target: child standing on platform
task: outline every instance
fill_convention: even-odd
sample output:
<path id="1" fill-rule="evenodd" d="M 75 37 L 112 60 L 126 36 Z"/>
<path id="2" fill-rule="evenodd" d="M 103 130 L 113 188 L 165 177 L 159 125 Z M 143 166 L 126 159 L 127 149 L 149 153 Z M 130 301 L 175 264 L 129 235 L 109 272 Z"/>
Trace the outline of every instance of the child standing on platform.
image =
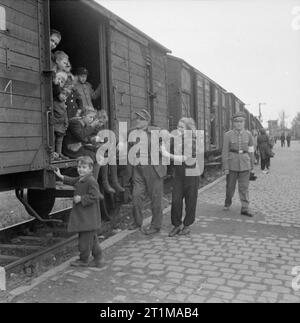
<path id="1" fill-rule="evenodd" d="M 68 227 L 68 232 L 75 232 L 79 234 L 79 250 L 80 254 L 79 259 L 71 263 L 71 266 L 78 267 L 101 267 L 102 251 L 98 240 L 97 231 L 101 226 L 101 217 L 99 200 L 100 196 L 99 186 L 96 180 L 93 176 L 93 161 L 89 156 L 79 157 L 77 169 L 79 176 L 78 178 L 73 178 L 61 175 L 59 168 L 54 171 L 57 176 L 65 183 L 63 184 L 71 185 L 75 187 L 73 202 L 73 206 L 69 220 Z M 91 254 L 94 258 L 92 262 L 89 262 L 89 258 Z"/>

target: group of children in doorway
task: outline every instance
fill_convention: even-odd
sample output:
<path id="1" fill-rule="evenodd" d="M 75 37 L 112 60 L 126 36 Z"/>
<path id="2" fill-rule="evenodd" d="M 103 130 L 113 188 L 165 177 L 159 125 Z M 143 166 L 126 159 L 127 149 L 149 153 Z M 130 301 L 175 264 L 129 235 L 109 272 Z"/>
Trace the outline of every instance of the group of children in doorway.
<path id="1" fill-rule="evenodd" d="M 51 62 L 51 69 L 53 73 L 53 120 L 55 139 L 55 151 L 52 155 L 52 160 L 57 161 L 70 159 L 62 153 L 63 140 L 67 131 L 70 119 L 75 118 L 80 118 L 88 110 L 94 110 L 93 101 L 100 97 L 100 86 L 94 91 L 90 83 L 87 82 L 88 72 L 86 68 L 82 67 L 72 70 L 72 66 L 68 55 L 62 51 L 55 51 L 56 47 L 62 42 L 62 36 L 59 31 L 52 29 L 50 36 Z M 101 117 L 103 117 L 103 111 L 101 111 Z"/>
<path id="2" fill-rule="evenodd" d="M 50 38 L 51 60 L 51 68 L 53 72 L 53 120 L 55 139 L 55 151 L 52 155 L 52 160 L 57 161 L 70 159 L 62 153 L 63 140 L 68 129 L 69 121 L 74 118 L 80 118 L 91 110 L 95 110 L 92 101 L 96 99 L 100 96 L 100 84 L 95 92 L 91 85 L 87 82 L 88 70 L 82 67 L 75 70 L 73 74 L 71 73 L 72 67 L 68 55 L 62 51 L 54 51 L 61 41 L 62 37 L 61 33 L 56 30 L 51 30 Z M 101 195 L 98 182 L 93 175 L 94 162 L 90 156 L 83 156 L 78 159 L 77 171 L 80 177 L 72 178 L 62 175 L 59 169 L 54 170 L 55 174 L 66 184 L 73 185 L 75 188 L 72 211 L 69 219 L 68 232 L 75 232 L 79 234 L 79 245 L 80 255 L 79 259 L 71 263 L 72 266 L 89 266 L 100 267 L 103 265 L 101 248 L 98 241 L 97 232 L 100 227 L 101 221 L 101 215 L 99 202 Z M 107 115 L 105 111 L 99 109 L 97 116 L 102 119 L 107 119 Z M 89 262 L 90 253 L 93 255 L 93 261 Z"/>

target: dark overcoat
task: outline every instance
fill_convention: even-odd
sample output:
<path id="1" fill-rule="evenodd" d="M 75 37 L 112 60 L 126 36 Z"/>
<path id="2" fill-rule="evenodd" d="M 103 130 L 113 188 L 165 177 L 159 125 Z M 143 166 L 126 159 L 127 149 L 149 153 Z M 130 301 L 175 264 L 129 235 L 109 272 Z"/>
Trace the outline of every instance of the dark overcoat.
<path id="1" fill-rule="evenodd" d="M 63 146 L 63 154 L 73 159 L 77 159 L 78 157 L 85 156 L 90 156 L 95 163 L 96 160 L 96 147 L 92 147 L 88 148 L 87 144 L 90 144 L 90 138 L 96 135 L 98 131 L 98 127 L 94 128 L 90 126 L 86 126 L 80 119 L 71 119 L 69 122 L 69 126 L 67 130 L 66 136 L 64 137 Z"/>
<path id="2" fill-rule="evenodd" d="M 266 134 L 265 134 L 258 136 L 257 142 L 261 157 L 264 161 L 264 159 L 268 159 L 270 157 L 271 149 L 271 144 L 269 138 Z"/>
<path id="3" fill-rule="evenodd" d="M 69 124 L 67 113 L 67 108 L 65 102 L 61 102 L 54 99 L 53 104 L 53 117 L 54 131 L 56 132 L 64 135 L 65 134 Z"/>
<path id="4" fill-rule="evenodd" d="M 73 89 L 66 101 L 68 118 L 71 119 L 78 116 L 78 111 L 81 112 L 79 111 L 83 112 L 83 103 L 81 97 L 79 93 L 76 89 Z"/>
<path id="5" fill-rule="evenodd" d="M 74 186 L 75 188 L 74 196 L 81 196 L 81 202 L 77 204 L 74 203 L 70 216 L 68 226 L 68 232 L 78 232 L 95 231 L 99 229 L 101 225 L 101 214 L 99 201 L 100 195 L 99 186 L 92 174 L 81 179 L 64 176 L 64 182 L 65 184 Z"/>

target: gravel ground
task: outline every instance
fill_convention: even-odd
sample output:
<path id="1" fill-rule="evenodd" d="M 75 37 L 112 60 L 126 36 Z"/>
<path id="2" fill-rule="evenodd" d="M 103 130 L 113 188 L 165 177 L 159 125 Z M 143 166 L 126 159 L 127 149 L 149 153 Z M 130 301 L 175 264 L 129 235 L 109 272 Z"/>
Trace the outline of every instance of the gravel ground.
<path id="1" fill-rule="evenodd" d="M 25 209 L 17 199 L 14 191 L 0 193 L 0 206 L 1 204 L 0 213 L 0 230 L 19 223 L 25 221 L 32 219 L 28 214 Z M 57 211 L 64 208 L 70 207 L 72 203 L 70 199 L 57 199 L 53 211 Z"/>

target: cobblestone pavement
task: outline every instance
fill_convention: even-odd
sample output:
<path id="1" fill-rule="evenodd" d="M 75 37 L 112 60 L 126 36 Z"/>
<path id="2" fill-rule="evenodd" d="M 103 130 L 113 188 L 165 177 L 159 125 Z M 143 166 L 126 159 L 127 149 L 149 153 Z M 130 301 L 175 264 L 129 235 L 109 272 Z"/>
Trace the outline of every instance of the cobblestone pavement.
<path id="1" fill-rule="evenodd" d="M 165 218 L 165 223 L 161 233 L 152 237 L 146 237 L 140 232 L 135 232 L 105 251 L 106 266 L 102 269 L 68 269 L 41 284 L 30 291 L 14 299 L 15 302 L 138 302 L 151 302 L 167 303 L 176 302 L 300 302 L 300 291 L 295 291 L 292 287 L 292 279 L 296 280 L 297 271 L 292 273 L 293 268 L 300 265 L 300 147 L 300 143 L 293 142 L 291 148 L 280 148 L 278 144 L 275 149 L 276 156 L 272 161 L 271 171 L 269 175 L 262 174 L 260 170 L 256 169 L 257 181 L 251 183 L 251 205 L 255 215 L 254 219 L 244 218 L 239 214 L 240 208 L 237 193 L 230 213 L 223 210 L 225 182 L 221 182 L 200 194 L 197 212 L 197 219 L 189 236 L 167 237 L 171 227 L 169 213 Z"/>

